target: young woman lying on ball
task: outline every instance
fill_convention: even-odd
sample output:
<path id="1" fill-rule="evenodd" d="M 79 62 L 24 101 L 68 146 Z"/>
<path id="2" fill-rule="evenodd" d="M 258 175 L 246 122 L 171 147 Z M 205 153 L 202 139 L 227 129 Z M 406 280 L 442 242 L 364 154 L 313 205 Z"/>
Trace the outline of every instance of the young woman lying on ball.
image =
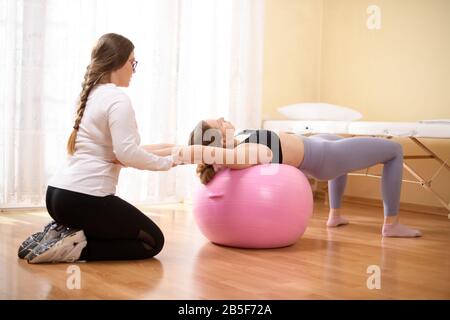
<path id="1" fill-rule="evenodd" d="M 171 151 L 180 163 L 193 164 L 198 164 L 197 172 L 203 184 L 207 184 L 221 167 L 227 167 L 233 169 L 243 169 L 255 164 L 276 163 L 294 166 L 306 174 L 318 180 L 328 180 L 330 203 L 330 209 L 327 226 L 335 227 L 349 223 L 341 214 L 340 210 L 348 173 L 354 171 L 380 164 L 384 164 L 381 186 L 384 206 L 384 223 L 381 234 L 386 237 L 416 237 L 421 236 L 421 232 L 405 226 L 399 223 L 398 215 L 403 169 L 403 152 L 402 147 L 399 143 L 380 138 L 366 137 L 343 138 L 335 135 L 325 134 L 320 134 L 307 137 L 302 135 L 283 132 L 276 133 L 268 130 L 249 130 L 250 136 L 239 143 L 235 138 L 235 128 L 231 123 L 221 118 L 200 121 L 190 135 L 188 147 L 177 146 Z M 163 151 L 162 156 L 171 149 L 168 148 Z"/>

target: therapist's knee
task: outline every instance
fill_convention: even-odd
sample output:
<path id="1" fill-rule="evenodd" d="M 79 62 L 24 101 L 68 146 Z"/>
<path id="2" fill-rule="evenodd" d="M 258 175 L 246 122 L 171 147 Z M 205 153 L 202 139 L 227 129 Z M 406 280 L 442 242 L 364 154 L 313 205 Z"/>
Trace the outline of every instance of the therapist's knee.
<path id="1" fill-rule="evenodd" d="M 157 254 L 163 249 L 165 241 L 164 236 L 160 230 L 156 229 L 157 230 L 150 230 L 144 231 L 142 230 L 139 232 L 138 239 L 142 241 L 145 249 L 147 250 L 147 257 L 151 257 Z"/>

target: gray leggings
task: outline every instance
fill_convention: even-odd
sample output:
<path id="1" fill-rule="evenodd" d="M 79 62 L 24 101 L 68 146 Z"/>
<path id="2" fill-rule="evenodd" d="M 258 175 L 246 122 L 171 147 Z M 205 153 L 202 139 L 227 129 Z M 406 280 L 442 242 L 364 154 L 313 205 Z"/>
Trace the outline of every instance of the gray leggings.
<path id="1" fill-rule="evenodd" d="M 382 176 L 381 189 L 383 199 L 384 211 L 384 216 L 393 216 L 398 214 L 402 179 L 403 169 L 403 153 L 402 146 L 396 142 L 380 138 L 365 137 L 343 138 L 335 135 L 325 134 L 321 134 L 308 137 L 298 135 L 303 140 L 305 150 L 304 159 L 299 169 L 305 173 L 319 180 L 328 180 L 330 208 L 341 208 L 341 201 L 344 191 L 347 179 L 347 173 L 357 170 L 370 167 L 377 164 L 384 164 Z"/>

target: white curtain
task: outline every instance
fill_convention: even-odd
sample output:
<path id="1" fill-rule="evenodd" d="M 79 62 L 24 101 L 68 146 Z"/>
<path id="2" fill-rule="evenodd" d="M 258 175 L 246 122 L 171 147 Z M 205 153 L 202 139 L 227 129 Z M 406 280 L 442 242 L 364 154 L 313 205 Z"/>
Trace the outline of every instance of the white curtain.
<path id="1" fill-rule="evenodd" d="M 66 160 L 65 146 L 73 124 L 73 115 L 85 69 L 89 62 L 90 52 L 97 38 L 107 32 L 116 32 L 128 37 L 135 45 L 135 55 L 139 63 L 128 92 L 133 103 L 143 144 L 164 143 L 186 144 L 189 132 L 200 119 L 223 116 L 231 120 L 239 128 L 259 127 L 261 103 L 264 0 L 258 0 L 46 0 L 0 0 L 0 208 L 44 206 L 44 198 L 48 180 Z M 194 174 L 195 166 L 179 166 L 165 173 L 122 169 L 117 195 L 136 204 L 178 202 L 190 197 L 198 182 Z"/>

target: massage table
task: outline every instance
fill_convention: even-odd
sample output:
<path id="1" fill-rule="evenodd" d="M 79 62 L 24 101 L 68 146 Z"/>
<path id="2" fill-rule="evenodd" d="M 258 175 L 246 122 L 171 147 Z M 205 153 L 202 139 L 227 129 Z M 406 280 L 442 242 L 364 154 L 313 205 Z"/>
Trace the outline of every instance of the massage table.
<path id="1" fill-rule="evenodd" d="M 450 202 L 444 200 L 442 196 L 432 189 L 432 182 L 442 171 L 442 169 L 450 170 L 449 164 L 438 156 L 425 145 L 425 141 L 418 139 L 450 139 L 450 120 L 431 120 L 416 122 L 384 122 L 362 121 L 341 121 L 275 120 L 267 120 L 263 122 L 262 128 L 269 130 L 289 132 L 307 135 L 324 133 L 329 134 L 345 135 L 350 137 L 357 136 L 364 136 L 383 137 L 389 139 L 394 137 L 399 138 L 408 138 L 420 147 L 427 155 L 404 155 L 404 160 L 426 159 L 436 161 L 441 165 L 433 176 L 427 180 L 414 170 L 410 164 L 404 161 L 403 167 L 417 180 L 402 180 L 405 182 L 419 184 L 425 189 L 432 193 L 443 207 L 448 211 L 448 217 L 450 220 Z M 369 174 L 367 170 L 366 173 L 351 173 L 350 175 L 365 176 L 379 178 L 381 177 L 378 175 Z"/>

